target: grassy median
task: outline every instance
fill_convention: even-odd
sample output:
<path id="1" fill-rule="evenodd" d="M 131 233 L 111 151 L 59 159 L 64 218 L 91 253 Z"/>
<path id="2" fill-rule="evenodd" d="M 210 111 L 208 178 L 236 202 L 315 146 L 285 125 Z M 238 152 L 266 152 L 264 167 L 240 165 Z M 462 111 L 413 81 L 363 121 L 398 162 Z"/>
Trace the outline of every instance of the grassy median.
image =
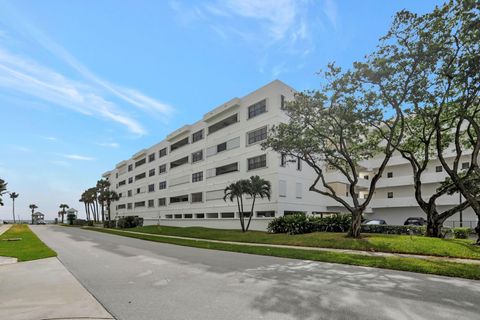
<path id="1" fill-rule="evenodd" d="M 215 243 L 198 240 L 175 239 L 146 234 L 135 234 L 113 229 L 105 229 L 89 227 L 85 229 L 111 234 L 151 241 L 193 247 L 206 249 L 219 250 L 243 253 L 307 260 L 371 267 L 414 272 L 480 280 L 480 266 L 477 264 L 467 264 L 444 261 L 437 259 L 429 259 L 394 257 L 367 256 L 359 254 L 352 254 L 344 253 L 284 248 L 242 245 L 223 243 Z"/>
<path id="2" fill-rule="evenodd" d="M 33 233 L 27 225 L 13 225 L 12 227 L 0 236 L 0 256 L 14 257 L 18 259 L 18 261 L 27 261 L 57 256 L 56 252 L 49 248 Z M 7 241 L 7 239 L 20 239 L 22 240 L 11 241 Z"/>
<path id="3" fill-rule="evenodd" d="M 442 239 L 419 236 L 390 235 L 378 234 L 363 234 L 361 239 L 354 239 L 346 237 L 344 233 L 319 232 L 299 235 L 275 234 L 258 231 L 251 231 L 243 233 L 239 230 L 227 230 L 195 227 L 146 226 L 128 230 L 154 234 L 176 236 L 214 240 L 253 243 L 286 245 L 343 249 L 396 253 L 415 254 L 457 258 L 480 259 L 480 246 L 474 246 L 472 240 L 450 239 Z"/>

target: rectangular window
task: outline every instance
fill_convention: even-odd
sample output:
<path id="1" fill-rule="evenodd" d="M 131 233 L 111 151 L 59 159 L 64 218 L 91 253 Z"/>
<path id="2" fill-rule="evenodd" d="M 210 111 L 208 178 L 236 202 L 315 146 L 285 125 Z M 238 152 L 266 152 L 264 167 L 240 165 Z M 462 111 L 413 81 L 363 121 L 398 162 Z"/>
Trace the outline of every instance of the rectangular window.
<path id="1" fill-rule="evenodd" d="M 238 171 L 238 162 L 234 163 L 215 168 L 215 174 L 216 176 L 226 174 L 232 172 Z"/>
<path id="2" fill-rule="evenodd" d="M 159 208 L 161 206 L 166 206 L 166 198 L 159 198 L 158 200 L 158 204 Z"/>
<path id="3" fill-rule="evenodd" d="M 132 190 L 128 190 L 127 192 L 127 196 L 130 197 L 132 197 Z"/>
<path id="4" fill-rule="evenodd" d="M 231 125 L 237 122 L 238 120 L 238 116 L 239 115 L 235 114 L 222 120 L 208 127 L 208 134 L 211 134 L 215 132 Z"/>
<path id="5" fill-rule="evenodd" d="M 155 184 L 152 184 L 148 185 L 148 192 L 154 192 L 155 190 Z"/>
<path id="6" fill-rule="evenodd" d="M 167 155 L 167 149 L 166 147 L 160 150 L 159 151 L 159 158 L 163 157 Z"/>
<path id="7" fill-rule="evenodd" d="M 126 205 L 125 204 L 121 204 L 117 206 L 117 209 L 125 209 L 126 207 Z"/>
<path id="8" fill-rule="evenodd" d="M 129 164 L 131 165 L 128 165 L 128 170 L 129 172 L 133 170 L 133 164 Z"/>
<path id="9" fill-rule="evenodd" d="M 193 218 L 193 214 L 184 214 L 184 218 L 187 219 L 192 219 Z"/>
<path id="10" fill-rule="evenodd" d="M 144 158 L 140 160 L 136 162 L 135 163 L 135 167 L 138 167 L 146 163 L 146 158 Z"/>
<path id="11" fill-rule="evenodd" d="M 279 180 L 279 197 L 286 197 L 287 195 L 287 185 L 285 180 Z"/>
<path id="12" fill-rule="evenodd" d="M 439 172 L 443 172 L 443 167 L 441 166 L 436 166 L 436 172 L 438 173 Z"/>
<path id="13" fill-rule="evenodd" d="M 470 163 L 468 162 L 463 162 L 461 166 L 462 170 L 468 170 L 470 166 Z"/>
<path id="14" fill-rule="evenodd" d="M 302 197 L 302 190 L 303 188 L 302 183 L 296 183 L 296 197 L 297 199 L 301 199 Z"/>
<path id="15" fill-rule="evenodd" d="M 199 193 L 192 193 L 191 196 L 191 202 L 194 203 L 203 202 L 203 193 L 201 192 L 197 192 Z"/>
<path id="16" fill-rule="evenodd" d="M 300 171 L 302 170 L 302 161 L 298 156 L 297 158 L 297 170 Z"/>
<path id="17" fill-rule="evenodd" d="M 170 146 L 170 150 L 173 151 L 180 148 L 181 147 L 186 145 L 189 144 L 189 137 L 187 137 L 175 143 Z"/>
<path id="18" fill-rule="evenodd" d="M 227 150 L 227 144 L 225 141 L 224 143 L 218 144 L 217 147 L 217 153 Z"/>
<path id="19" fill-rule="evenodd" d="M 181 158 L 171 162 L 170 164 L 170 168 L 172 169 L 188 163 L 188 156 Z"/>
<path id="20" fill-rule="evenodd" d="M 280 165 L 281 167 L 285 167 L 287 162 L 286 155 L 285 153 L 281 153 L 281 161 Z"/>
<path id="21" fill-rule="evenodd" d="M 393 178 L 393 172 L 388 172 L 387 174 L 387 178 Z"/>
<path id="22" fill-rule="evenodd" d="M 203 181 L 203 171 L 195 173 L 192 174 L 192 183 L 195 182 Z"/>
<path id="23" fill-rule="evenodd" d="M 154 200 L 152 199 L 153 200 L 148 200 L 148 206 L 149 208 L 153 208 L 154 206 Z"/>
<path id="24" fill-rule="evenodd" d="M 275 217 L 275 211 L 257 211 L 257 217 L 264 218 L 271 217 Z"/>
<path id="25" fill-rule="evenodd" d="M 141 192 L 141 188 L 137 188 L 136 190 L 136 194 L 142 193 Z"/>
<path id="26" fill-rule="evenodd" d="M 135 202 L 134 205 L 135 208 L 141 207 L 145 207 L 145 201 L 141 201 L 139 202 Z"/>
<path id="27" fill-rule="evenodd" d="M 248 137 L 248 143 L 249 145 L 267 139 L 267 126 L 263 127 L 248 133 L 247 135 Z"/>
<path id="28" fill-rule="evenodd" d="M 149 162 L 151 162 L 155 160 L 155 153 L 153 153 L 148 156 Z"/>
<path id="29" fill-rule="evenodd" d="M 266 112 L 266 99 L 263 100 L 252 105 L 248 107 L 248 117 L 249 119 Z"/>
<path id="30" fill-rule="evenodd" d="M 204 129 L 200 130 L 192 134 L 192 143 L 196 142 L 203 139 L 203 134 L 204 130 L 202 130 Z"/>
<path id="31" fill-rule="evenodd" d="M 128 183 L 130 184 L 133 183 L 133 177 L 129 177 L 128 179 Z"/>
<path id="32" fill-rule="evenodd" d="M 132 208 L 132 203 L 127 203 L 127 210 L 131 210 Z"/>
<path id="33" fill-rule="evenodd" d="M 221 218 L 235 218 L 235 213 L 233 212 L 222 212 L 221 214 Z"/>
<path id="34" fill-rule="evenodd" d="M 199 151 L 192 153 L 192 163 L 193 163 L 203 160 L 203 150 L 199 150 Z"/>
<path id="35" fill-rule="evenodd" d="M 162 164 L 164 165 L 160 165 L 159 168 L 159 174 L 162 174 L 166 172 L 166 164 Z"/>
<path id="36" fill-rule="evenodd" d="M 195 218 L 200 219 L 204 219 L 205 218 L 205 214 L 201 213 L 197 213 L 196 215 L 195 213 Z"/>
<path id="37" fill-rule="evenodd" d="M 206 213 L 206 218 L 213 219 L 217 219 L 218 217 L 218 213 Z"/>
<path id="38" fill-rule="evenodd" d="M 174 218 L 177 219 L 181 219 L 182 217 L 182 215 L 180 214 L 174 214 Z"/>
<path id="39" fill-rule="evenodd" d="M 171 214 L 166 214 L 165 217 L 167 219 L 172 219 L 173 217 L 173 215 Z"/>
<path id="40" fill-rule="evenodd" d="M 281 110 L 285 110 L 285 96 L 283 95 L 281 95 Z"/>
<path id="41" fill-rule="evenodd" d="M 167 189 L 166 188 L 167 186 L 166 181 L 163 181 L 159 183 L 159 190 Z"/>
<path id="42" fill-rule="evenodd" d="M 146 173 L 145 172 L 140 174 L 139 174 L 135 176 L 135 181 L 141 180 L 142 179 L 146 177 Z"/>
<path id="43" fill-rule="evenodd" d="M 155 169 L 150 169 L 149 172 L 149 177 L 156 175 L 155 174 Z"/>
<path id="44" fill-rule="evenodd" d="M 258 169 L 259 168 L 263 168 L 267 166 L 266 163 L 266 155 L 261 155 L 259 156 L 247 159 L 247 164 L 248 170 Z"/>
<path id="45" fill-rule="evenodd" d="M 387 198 L 393 198 L 393 192 L 388 192 L 387 194 Z"/>
<path id="46" fill-rule="evenodd" d="M 127 183 L 125 182 L 127 181 L 123 180 L 119 182 L 118 185 L 121 186 L 125 185 Z"/>
<path id="47" fill-rule="evenodd" d="M 170 203 L 177 203 L 184 202 L 188 202 L 188 195 L 180 195 L 182 196 L 178 196 L 170 197 Z"/>

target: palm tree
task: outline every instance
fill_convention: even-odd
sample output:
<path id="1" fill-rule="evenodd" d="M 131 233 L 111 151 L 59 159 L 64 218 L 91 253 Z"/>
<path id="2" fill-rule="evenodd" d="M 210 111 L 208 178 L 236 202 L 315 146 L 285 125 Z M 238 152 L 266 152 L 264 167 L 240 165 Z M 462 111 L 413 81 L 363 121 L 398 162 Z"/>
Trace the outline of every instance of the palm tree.
<path id="1" fill-rule="evenodd" d="M 254 209 L 256 198 L 258 197 L 262 199 L 265 197 L 270 201 L 271 193 L 271 186 L 270 182 L 263 179 L 257 175 L 255 176 L 251 176 L 248 184 L 248 188 L 246 191 L 253 199 L 251 209 L 247 226 L 245 231 L 248 231 L 252 217 L 254 213 Z"/>
<path id="2" fill-rule="evenodd" d="M 108 214 L 108 219 L 110 222 L 111 218 L 111 203 L 119 200 L 120 198 L 118 194 L 114 191 L 108 190 L 103 194 L 104 201 L 106 201 Z"/>
<path id="3" fill-rule="evenodd" d="M 107 199 L 105 195 L 109 190 L 110 184 L 111 183 L 107 180 L 102 179 L 97 181 L 96 188 L 98 195 L 97 194 L 99 203 L 100 201 L 101 210 L 102 220 L 105 220 L 104 213 L 104 209 L 105 203 Z"/>
<path id="4" fill-rule="evenodd" d="M 34 204 L 30 204 L 29 207 L 31 210 L 31 220 L 32 218 L 31 222 L 33 225 L 34 221 L 33 220 L 35 208 L 36 210 L 38 207 L 38 206 Z"/>
<path id="5" fill-rule="evenodd" d="M 59 216 L 61 215 L 62 220 L 61 221 L 62 225 L 64 222 L 64 216 L 66 213 L 66 209 L 67 209 L 70 207 L 66 204 L 60 204 L 59 208 L 63 210 L 59 211 Z"/>
<path id="6" fill-rule="evenodd" d="M 2 195 L 6 193 L 6 189 L 7 183 L 2 179 L 0 179 L 0 206 L 3 206 Z"/>
<path id="7" fill-rule="evenodd" d="M 224 196 L 222 200 L 227 201 L 228 198 L 232 203 L 236 198 L 237 206 L 239 213 L 240 221 L 242 232 L 246 232 L 245 231 L 244 217 L 243 194 L 247 193 L 245 192 L 248 186 L 248 180 L 239 180 L 239 181 L 232 183 L 224 189 Z"/>
<path id="8" fill-rule="evenodd" d="M 15 192 L 11 192 L 13 193 L 9 193 L 10 197 L 12 200 L 12 209 L 13 219 L 14 223 L 16 223 L 15 214 L 15 199 L 18 198 L 19 194 Z"/>
<path id="9" fill-rule="evenodd" d="M 85 212 L 87 221 L 90 221 L 90 212 L 88 202 L 87 191 L 84 191 L 81 195 L 79 202 L 83 202 L 85 207 Z"/>

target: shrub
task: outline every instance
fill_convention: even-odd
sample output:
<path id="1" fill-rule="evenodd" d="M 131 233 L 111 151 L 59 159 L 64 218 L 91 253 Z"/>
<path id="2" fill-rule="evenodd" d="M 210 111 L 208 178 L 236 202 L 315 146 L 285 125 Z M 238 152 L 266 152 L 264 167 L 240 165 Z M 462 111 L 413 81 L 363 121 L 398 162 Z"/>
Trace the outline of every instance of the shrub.
<path id="1" fill-rule="evenodd" d="M 362 225 L 361 232 L 372 233 L 390 234 L 405 235 L 426 235 L 426 226 L 412 226 L 380 225 Z"/>
<path id="2" fill-rule="evenodd" d="M 336 215 L 322 218 L 313 216 L 308 216 L 302 213 L 298 213 L 290 215 L 278 217 L 271 221 L 268 226 L 268 231 L 272 233 L 277 233 L 300 234 L 325 231 L 336 232 L 343 232 L 349 229 L 351 221 L 350 215 Z"/>
<path id="3" fill-rule="evenodd" d="M 74 213 L 70 213 L 68 214 L 67 215 L 67 220 L 69 225 L 73 225 L 75 220 L 76 220 L 76 215 Z"/>
<path id="4" fill-rule="evenodd" d="M 86 225 L 87 223 L 88 222 L 84 219 L 76 219 L 73 221 L 73 225 L 82 226 Z"/>
<path id="5" fill-rule="evenodd" d="M 103 227 L 106 228 L 116 228 L 116 220 L 105 220 L 103 223 Z"/>
<path id="6" fill-rule="evenodd" d="M 139 227 L 143 226 L 143 218 L 136 216 L 127 216 L 125 217 L 119 218 L 117 222 L 117 227 L 122 229 L 126 228 L 130 228 Z"/>
<path id="7" fill-rule="evenodd" d="M 469 234 L 473 233 L 473 229 L 469 228 L 453 228 L 454 237 L 457 239 L 468 239 L 469 235 Z"/>

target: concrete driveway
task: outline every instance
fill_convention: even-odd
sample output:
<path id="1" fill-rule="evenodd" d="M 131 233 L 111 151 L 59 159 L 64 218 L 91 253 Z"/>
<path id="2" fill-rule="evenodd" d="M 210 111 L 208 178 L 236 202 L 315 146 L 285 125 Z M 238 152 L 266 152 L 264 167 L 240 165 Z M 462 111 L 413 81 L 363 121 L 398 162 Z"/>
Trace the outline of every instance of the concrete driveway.
<path id="1" fill-rule="evenodd" d="M 184 247 L 145 241 L 73 228 L 54 226 L 32 226 L 34 230 L 45 243 L 57 251 L 59 259 L 96 298 L 118 319 L 182 319 L 273 319 L 277 320 L 286 319 L 417 319 L 480 319 L 480 281 L 475 281 L 369 268 L 242 254 Z"/>

